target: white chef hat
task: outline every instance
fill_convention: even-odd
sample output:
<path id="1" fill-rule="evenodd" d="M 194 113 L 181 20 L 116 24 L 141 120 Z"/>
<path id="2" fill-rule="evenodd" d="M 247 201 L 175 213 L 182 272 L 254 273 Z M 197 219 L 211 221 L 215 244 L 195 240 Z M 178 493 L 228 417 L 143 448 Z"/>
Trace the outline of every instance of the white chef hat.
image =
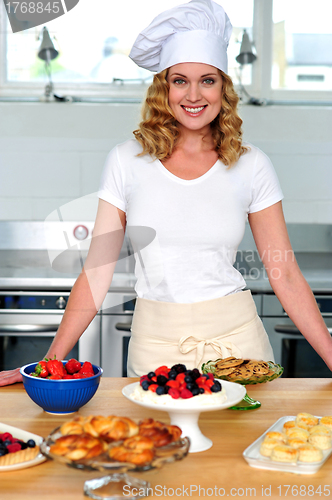
<path id="1" fill-rule="evenodd" d="M 139 34 L 128 56 L 140 67 L 153 71 L 159 72 L 176 64 L 186 62 L 195 62 L 209 64 L 227 73 L 227 49 L 232 30 L 232 26 L 228 17 L 223 8 L 211 0 L 193 0 L 188 3 L 170 9 L 157 16 L 146 29 Z"/>

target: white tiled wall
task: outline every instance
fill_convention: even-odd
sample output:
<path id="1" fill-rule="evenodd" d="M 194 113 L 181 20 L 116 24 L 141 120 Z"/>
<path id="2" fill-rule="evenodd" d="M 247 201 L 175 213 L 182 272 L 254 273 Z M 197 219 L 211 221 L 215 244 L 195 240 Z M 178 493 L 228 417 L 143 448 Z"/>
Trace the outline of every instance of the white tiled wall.
<path id="1" fill-rule="evenodd" d="M 139 104 L 78 104 L 56 103 L 0 103 L 0 220 L 44 220 L 51 211 L 80 197 L 86 197 L 71 212 L 73 219 L 94 220 L 97 203 L 96 194 L 103 165 L 108 152 L 116 144 L 130 138 L 139 120 L 140 108 Z M 244 138 L 261 148 L 273 161 L 285 195 L 284 206 L 287 222 L 312 223 L 332 223 L 332 173 L 331 108 L 324 107 L 272 106 L 264 107 L 244 106 L 239 110 L 244 122 Z"/>

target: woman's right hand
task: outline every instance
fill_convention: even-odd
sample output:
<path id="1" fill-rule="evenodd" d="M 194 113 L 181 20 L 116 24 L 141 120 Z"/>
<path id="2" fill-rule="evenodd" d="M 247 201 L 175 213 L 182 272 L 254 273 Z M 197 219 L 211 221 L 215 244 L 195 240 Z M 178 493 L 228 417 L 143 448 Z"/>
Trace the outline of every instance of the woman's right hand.
<path id="1" fill-rule="evenodd" d="M 0 372 L 0 387 L 12 384 L 19 382 L 22 382 L 23 379 L 21 374 L 20 373 L 20 368 L 16 368 L 16 369 L 5 371 Z"/>

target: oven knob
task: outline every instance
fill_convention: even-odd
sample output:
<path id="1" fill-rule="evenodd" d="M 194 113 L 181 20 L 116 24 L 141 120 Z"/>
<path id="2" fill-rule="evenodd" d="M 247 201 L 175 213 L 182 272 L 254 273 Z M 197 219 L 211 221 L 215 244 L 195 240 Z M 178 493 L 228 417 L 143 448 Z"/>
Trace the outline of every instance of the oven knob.
<path id="1" fill-rule="evenodd" d="M 55 303 L 58 308 L 60 309 L 64 309 L 66 305 L 66 300 L 62 296 L 58 298 Z"/>
<path id="2" fill-rule="evenodd" d="M 87 227 L 83 225 L 79 225 L 75 227 L 73 233 L 75 238 L 79 240 L 83 240 L 86 239 L 89 233 L 89 231 Z"/>

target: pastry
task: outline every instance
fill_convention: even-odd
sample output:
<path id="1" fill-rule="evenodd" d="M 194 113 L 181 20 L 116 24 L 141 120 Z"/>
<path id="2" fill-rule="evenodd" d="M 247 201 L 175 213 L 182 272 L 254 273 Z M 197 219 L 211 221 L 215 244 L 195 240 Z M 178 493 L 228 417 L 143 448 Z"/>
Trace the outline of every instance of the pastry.
<path id="1" fill-rule="evenodd" d="M 180 438 L 182 432 L 179 427 L 170 425 L 166 425 L 158 421 L 155 421 L 151 418 L 143 420 L 139 424 L 139 435 L 142 436 L 149 437 L 153 442 L 155 447 L 161 447 L 171 443 L 171 442 L 176 441 Z"/>
<path id="2" fill-rule="evenodd" d="M 271 459 L 276 461 L 285 462 L 296 462 L 298 455 L 298 450 L 288 445 L 283 444 L 279 444 L 273 448 L 271 455 Z"/>
<path id="3" fill-rule="evenodd" d="M 318 425 L 311 427 L 308 430 L 310 435 L 318 433 L 319 434 L 325 434 L 330 436 L 331 435 L 331 431 L 328 427 L 324 425 L 318 424 Z"/>
<path id="4" fill-rule="evenodd" d="M 261 445 L 260 449 L 260 453 L 264 456 L 266 457 L 270 457 L 273 449 L 276 446 L 280 444 L 280 441 L 277 439 L 267 438 L 269 439 L 264 439 L 264 440 Z"/>
<path id="5" fill-rule="evenodd" d="M 33 460 L 39 453 L 39 446 L 35 446 L 34 448 L 27 448 L 23 450 L 18 451 L 14 453 L 8 453 L 5 455 L 0 457 L 0 466 L 5 466 L 12 465 Z"/>
<path id="6" fill-rule="evenodd" d="M 302 446 L 298 448 L 298 460 L 301 462 L 318 462 L 322 460 L 323 458 L 323 454 L 321 450 L 311 444 L 307 443 Z"/>
<path id="7" fill-rule="evenodd" d="M 288 439 L 288 444 L 292 447 L 297 449 L 301 446 L 302 446 L 307 443 L 307 441 L 296 437 L 293 437 Z"/>
<path id="8" fill-rule="evenodd" d="M 87 434 L 75 435 L 71 434 L 71 435 L 62 436 L 56 440 L 55 444 L 50 447 L 50 453 L 60 456 L 63 456 L 73 461 L 92 458 L 98 456 L 107 450 L 107 444 L 100 439 Z"/>
<path id="9" fill-rule="evenodd" d="M 289 420 L 291 421 L 286 421 L 283 426 L 283 429 L 285 433 L 287 430 L 292 428 L 296 426 L 295 420 Z"/>
<path id="10" fill-rule="evenodd" d="M 132 463 L 136 465 L 145 465 L 149 463 L 153 460 L 154 456 L 154 442 L 149 437 L 141 436 L 134 436 L 134 437 L 126 439 L 121 445 L 112 447 L 109 451 L 109 457 L 114 460 L 121 462 L 127 462 Z"/>
<path id="11" fill-rule="evenodd" d="M 331 437 L 330 435 L 324 434 L 312 433 L 309 438 L 309 443 L 310 443 L 315 446 L 322 450 L 325 450 L 331 448 L 332 444 Z"/>
<path id="12" fill-rule="evenodd" d="M 285 430 L 285 434 L 289 437 L 287 438 L 297 438 L 302 439 L 305 441 L 307 441 L 309 437 L 309 432 L 305 429 L 296 426 Z"/>
<path id="13" fill-rule="evenodd" d="M 266 433 L 265 439 L 275 439 L 279 441 L 279 442 L 286 443 L 287 441 L 287 439 L 285 435 L 280 432 L 272 431 Z"/>
<path id="14" fill-rule="evenodd" d="M 296 418 L 296 424 L 298 427 L 302 427 L 306 428 L 311 427 L 318 424 L 319 420 L 318 418 L 308 413 L 302 412 L 304 413 L 299 413 Z"/>
<path id="15" fill-rule="evenodd" d="M 321 424 L 327 427 L 332 431 L 332 416 L 325 416 L 320 419 L 320 424 Z"/>
<path id="16" fill-rule="evenodd" d="M 122 417 L 110 416 L 106 417 L 102 416 L 90 416 L 86 417 L 78 417 L 71 421 L 64 423 L 60 428 L 61 433 L 64 435 L 69 435 L 73 434 L 79 435 L 84 433 L 96 437 L 100 437 L 110 442 L 116 440 L 121 440 L 138 434 L 138 425 L 132 420 L 126 417 Z"/>

